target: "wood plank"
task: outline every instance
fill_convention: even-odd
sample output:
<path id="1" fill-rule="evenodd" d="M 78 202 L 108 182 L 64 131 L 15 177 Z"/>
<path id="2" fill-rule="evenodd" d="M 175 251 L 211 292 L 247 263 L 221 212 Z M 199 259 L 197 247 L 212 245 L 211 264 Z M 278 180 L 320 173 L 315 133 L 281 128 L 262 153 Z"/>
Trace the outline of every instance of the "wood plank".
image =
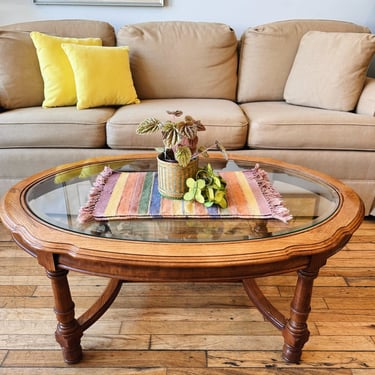
<path id="1" fill-rule="evenodd" d="M 265 286 L 271 286 L 271 285 L 280 287 L 281 286 L 290 286 L 294 287 L 296 284 L 297 275 L 280 275 L 278 276 L 273 276 L 266 278 L 258 278 L 257 281 L 258 287 L 259 285 L 263 291 Z M 314 285 L 315 287 L 324 286 L 347 286 L 347 282 L 345 278 L 341 276 L 320 276 L 315 280 Z"/>
<path id="2" fill-rule="evenodd" d="M 14 275 L 8 276 L 0 275 L 0 285 L 22 285 L 51 286 L 50 280 L 48 279 L 43 271 L 40 276 L 22 275 Z M 94 285 L 103 286 L 107 284 L 107 280 L 103 278 L 99 278 L 95 276 L 86 276 L 77 274 L 77 275 L 69 275 L 69 282 L 72 287 L 83 285 Z"/>
<path id="3" fill-rule="evenodd" d="M 344 311 L 339 309 L 339 310 L 330 309 L 324 310 L 315 309 L 310 312 L 309 317 L 309 321 L 318 322 L 355 322 L 359 323 L 363 322 L 374 321 L 374 309 L 364 310 L 366 309 L 346 310 Z"/>
<path id="4" fill-rule="evenodd" d="M 357 298 L 353 299 L 347 298 L 341 298 L 327 297 L 329 298 L 325 298 L 325 300 L 329 309 L 333 309 L 336 310 L 342 308 L 340 309 L 351 310 L 357 310 L 359 306 L 361 308 L 359 309 L 370 310 L 374 310 L 374 299 L 370 297 L 371 298 Z"/>
<path id="5" fill-rule="evenodd" d="M 351 250 L 341 251 L 336 254 L 328 260 L 327 265 L 334 264 L 340 260 L 353 260 L 353 257 L 360 257 L 362 260 L 367 259 L 372 260 L 372 258 L 373 252 L 369 250 L 360 250 L 354 249 L 356 250 Z"/>
<path id="6" fill-rule="evenodd" d="M 100 334 L 95 334 L 85 333 L 82 340 L 82 347 L 88 350 L 146 350 L 149 348 L 150 336 L 146 334 L 140 335 L 112 335 L 101 332 Z M 28 334 L 16 334 L 0 335 L 0 343 L 1 347 L 6 347 L 10 350 L 45 350 L 60 349 L 59 345 L 56 342 L 54 334 L 54 328 L 49 333 L 43 334 L 32 332 Z"/>
<path id="7" fill-rule="evenodd" d="M 230 335 L 234 336 L 246 333 L 250 335 L 270 335 L 275 334 L 275 328 L 268 322 L 221 322 L 218 325 L 217 322 L 201 321 L 186 322 L 182 321 L 175 322 L 167 321 L 123 321 L 122 324 L 120 333 L 127 334 L 139 334 L 146 333 L 160 335 L 175 334 L 182 335 L 186 334 L 195 335 Z"/>
<path id="8" fill-rule="evenodd" d="M 313 292 L 314 298 L 320 297 L 326 299 L 331 297 L 346 298 L 375 298 L 375 288 L 351 287 L 352 288 L 342 287 L 330 287 L 318 287 L 314 288 Z M 292 297 L 294 293 L 294 288 L 289 286 L 285 287 L 280 285 L 279 289 L 282 297 Z"/>
<path id="9" fill-rule="evenodd" d="M 221 309 L 227 308 L 231 309 L 234 306 L 239 309 L 244 309 L 247 311 L 254 308 L 250 301 L 245 296 L 242 298 L 232 298 L 231 296 L 221 297 L 212 296 L 200 297 L 190 297 L 188 300 L 186 297 L 170 296 L 153 298 L 131 297 L 120 297 L 116 299 L 111 308 L 184 308 L 200 309 L 204 308 Z M 42 308 L 53 307 L 53 296 L 35 298 L 35 296 L 25 297 L 10 296 L 0 298 L 0 307 L 17 308 L 29 307 L 32 308 Z M 96 300 L 93 297 L 75 296 L 75 300 L 77 308 L 87 308 Z M 290 298 L 270 298 L 277 308 L 283 309 L 289 311 Z M 314 309 L 323 309 L 327 308 L 327 304 L 323 298 L 312 298 L 312 305 Z"/>
<path id="10" fill-rule="evenodd" d="M 167 375 L 167 370 L 163 368 L 123 368 L 119 367 L 99 368 L 90 367 L 86 368 L 59 368 L 53 367 L 53 375 L 115 375 L 134 375 L 135 373 L 138 375 Z M 11 368 L 0 368 L 0 375 L 51 375 L 51 368 L 35 368 L 15 367 Z"/>
<path id="11" fill-rule="evenodd" d="M 305 349 L 308 351 L 323 351 L 321 350 L 330 351 L 346 351 L 351 350 L 354 348 L 360 352 L 363 351 L 375 351 L 375 342 L 368 336 L 350 336 L 352 335 L 344 336 L 327 336 L 319 335 L 317 336 L 311 336 L 309 340 L 305 345 Z"/>
<path id="12" fill-rule="evenodd" d="M 246 336 L 210 335 L 152 335 L 151 350 L 190 350 L 193 348 L 200 350 L 251 350 L 249 351 L 258 350 L 266 351 L 273 350 L 281 350 L 283 343 L 282 337 L 281 337 L 275 327 L 273 335 L 261 336 L 254 336 L 250 335 Z"/>
<path id="13" fill-rule="evenodd" d="M 31 296 L 35 293 L 36 287 L 31 285 L 0 285 L 0 297 L 9 296 Z"/>
<path id="14" fill-rule="evenodd" d="M 196 298 L 200 298 L 201 295 L 208 296 L 227 297 L 229 293 L 232 296 L 247 299 L 244 289 L 241 283 L 230 284 L 230 285 L 218 283 L 217 284 L 215 289 L 215 283 L 205 284 L 200 285 L 195 283 L 190 284 L 182 283 L 175 283 L 173 286 L 169 285 L 164 286 L 163 283 L 145 283 L 144 285 L 134 284 L 125 284 L 118 295 L 127 298 L 135 296 L 139 297 L 156 296 L 160 296 L 158 297 L 175 295 L 179 298 L 181 297 L 186 298 L 187 296 Z M 100 285 L 96 284 L 95 285 L 82 283 L 78 284 L 69 283 L 73 294 L 75 289 L 79 288 L 80 294 L 88 296 L 99 296 L 103 289 L 104 283 Z M 52 295 L 52 288 L 48 285 L 41 285 L 36 288 L 35 295 L 38 296 L 47 296 Z M 264 294 L 268 296 L 279 296 L 280 294 L 278 288 L 274 286 L 263 287 Z"/>
<path id="15" fill-rule="evenodd" d="M 327 267 L 327 266 L 322 268 L 320 274 L 323 275 L 327 276 L 332 275 L 337 276 L 338 274 L 343 277 L 362 277 L 365 275 L 368 277 L 375 277 L 375 268 L 373 267 L 353 267 L 353 263 L 351 267 L 345 267 L 345 268 L 337 266 Z"/>
<path id="16" fill-rule="evenodd" d="M 0 321 L 0 332 L 3 334 L 14 334 L 19 333 L 26 332 L 30 334 L 49 334 L 55 330 L 57 323 L 55 319 L 54 314 L 51 314 L 48 321 L 47 319 L 34 321 L 35 320 L 14 320 Z M 100 333 L 105 332 L 109 335 L 115 335 L 120 333 L 121 321 L 113 320 L 105 320 L 103 319 L 89 329 L 90 334 Z"/>
<path id="17" fill-rule="evenodd" d="M 280 375 L 278 374 L 287 375 L 302 375 L 301 369 L 289 368 L 283 368 L 281 373 L 271 362 L 271 364 L 267 364 L 263 367 L 253 369 L 249 368 L 227 368 L 223 369 L 221 368 L 199 369 L 174 369 L 168 370 L 167 375 Z M 353 375 L 351 370 L 346 370 L 344 369 L 340 370 L 336 369 L 331 371 L 326 369 L 322 370 L 316 369 L 309 369 L 308 372 L 304 370 L 303 374 L 310 375 Z"/>
<path id="18" fill-rule="evenodd" d="M 127 321 L 131 320 L 142 321 L 181 321 L 185 322 L 192 321 L 201 321 L 203 316 L 206 321 L 217 322 L 228 321 L 239 322 L 243 321 L 248 322 L 262 322 L 265 320 L 257 309 L 253 308 L 238 309 L 234 308 L 212 308 L 214 309 L 206 308 L 149 308 L 113 308 L 111 307 L 100 320 L 114 320 Z M 51 306 L 47 308 L 6 308 L 0 310 L 0 320 L 46 320 L 52 320 L 54 316 Z M 76 308 L 77 315 L 84 312 Z"/>
<path id="19" fill-rule="evenodd" d="M 143 368 L 158 367 L 183 367 L 187 368 L 194 367 L 206 367 L 206 354 L 202 351 L 168 351 L 97 351 L 84 351 L 84 359 L 78 364 L 74 365 L 75 368 L 81 368 L 94 363 L 96 368 L 105 367 L 109 366 L 114 368 L 121 367 L 139 367 Z M 20 351 L 10 351 L 4 362 L 4 366 L 11 367 L 17 366 L 34 367 L 40 367 L 40 363 L 43 363 L 45 367 L 68 367 L 62 360 L 61 351 L 43 351 L 31 350 L 27 351 L 24 350 Z"/>
<path id="20" fill-rule="evenodd" d="M 324 335 L 329 336 L 329 335 L 336 336 L 340 335 L 343 336 L 375 336 L 375 327 L 374 320 L 370 320 L 367 322 L 344 322 L 340 321 L 332 322 L 322 322 L 316 321 L 315 324 L 318 330 L 320 335 Z"/>
<path id="21" fill-rule="evenodd" d="M 45 335 L 32 333 L 30 334 L 25 333 L 19 334 L 20 333 L 10 334 L 0 334 L 0 343 L 1 347 L 6 347 L 10 352 L 13 350 L 21 350 L 23 349 L 28 350 L 31 348 L 43 350 L 59 350 L 60 348 L 55 339 L 53 331 Z"/>
<path id="22" fill-rule="evenodd" d="M 37 298 L 31 297 L 24 297 L 11 296 L 7 297 L 0 297 L 0 308 L 22 308 L 26 307 L 35 308 L 48 308 L 46 307 L 52 308 L 54 303 L 52 297 Z M 82 298 L 85 300 L 87 299 Z"/>
<path id="23" fill-rule="evenodd" d="M 348 351 L 343 352 L 316 350 L 318 351 L 308 351 L 303 352 L 301 364 L 286 364 L 280 357 L 280 353 L 276 351 L 275 352 L 251 351 L 208 351 L 208 367 L 232 367 L 255 368 L 269 365 L 272 368 L 296 368 L 301 373 L 305 374 L 308 367 L 322 369 L 335 369 L 336 372 L 340 369 L 362 369 L 366 370 L 371 368 L 375 369 L 375 358 L 372 352 Z"/>
<path id="24" fill-rule="evenodd" d="M 334 261 L 330 259 L 327 263 L 327 267 L 329 266 L 333 266 L 341 268 L 352 268 L 353 266 L 353 259 L 354 255 L 356 258 L 356 267 L 367 268 L 371 268 L 375 267 L 375 258 L 365 258 L 357 257 L 355 254 L 351 257 L 339 258 L 337 257 Z"/>
<path id="25" fill-rule="evenodd" d="M 371 251 L 374 249 L 375 245 L 375 241 L 374 240 L 366 242 L 350 243 L 347 246 L 348 250 L 354 250 L 354 251 L 358 250 Z M 365 241 L 365 239 L 361 240 L 364 241 Z"/>
<path id="26" fill-rule="evenodd" d="M 367 277 L 365 276 L 363 277 L 355 277 L 357 278 L 351 277 L 347 277 L 346 280 L 348 284 L 348 286 L 353 287 L 375 287 L 375 278 L 371 277 Z"/>
<path id="27" fill-rule="evenodd" d="M 196 369 L 168 369 L 167 375 L 276 375 L 280 374 L 285 375 L 302 375 L 301 369 L 283 368 L 281 373 L 278 371 L 277 367 L 272 364 L 269 364 L 264 367 L 258 368 L 224 368 Z M 328 370 L 326 369 L 322 370 L 316 369 L 303 369 L 303 375 L 324 375 L 331 374 L 338 375 L 352 375 L 351 370 L 341 369 Z"/>
<path id="28" fill-rule="evenodd" d="M 260 350 L 265 351 L 280 350 L 283 344 L 282 338 L 275 332 L 274 336 L 269 335 L 267 336 L 243 336 L 207 335 L 153 335 L 152 338 L 151 348 L 155 350 L 170 350 L 174 349 L 181 350 L 192 350 L 192 348 L 197 348 L 200 350 L 237 350 L 241 351 L 246 350 Z M 336 350 L 343 351 L 349 350 L 354 347 L 359 351 L 366 350 L 375 350 L 375 344 L 370 337 L 364 336 L 311 336 L 305 347 L 306 350 L 325 350 L 330 351 L 334 347 Z"/>

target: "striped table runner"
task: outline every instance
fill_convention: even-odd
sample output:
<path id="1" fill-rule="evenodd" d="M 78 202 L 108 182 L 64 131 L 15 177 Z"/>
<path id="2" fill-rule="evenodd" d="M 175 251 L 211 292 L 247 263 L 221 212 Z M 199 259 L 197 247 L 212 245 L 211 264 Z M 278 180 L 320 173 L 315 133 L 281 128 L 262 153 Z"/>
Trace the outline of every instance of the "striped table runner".
<path id="1" fill-rule="evenodd" d="M 223 209 L 216 205 L 207 208 L 203 204 L 193 201 L 175 200 L 162 197 L 158 191 L 158 176 L 156 172 L 116 172 L 107 167 L 98 176 L 91 191 L 87 204 L 80 209 L 78 220 L 82 223 L 94 220 L 100 221 L 143 218 L 276 218 L 285 222 L 291 218 L 288 210 L 283 204 L 280 194 L 272 187 L 267 174 L 257 166 L 252 169 L 244 171 L 228 171 L 219 173 L 227 183 L 227 197 L 228 207 Z"/>

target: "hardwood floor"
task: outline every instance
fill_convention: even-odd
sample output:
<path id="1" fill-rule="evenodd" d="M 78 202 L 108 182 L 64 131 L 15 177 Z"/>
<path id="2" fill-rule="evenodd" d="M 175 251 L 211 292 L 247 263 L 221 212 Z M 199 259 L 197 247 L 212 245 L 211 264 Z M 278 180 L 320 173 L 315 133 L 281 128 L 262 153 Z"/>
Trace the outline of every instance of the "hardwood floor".
<path id="1" fill-rule="evenodd" d="M 159 375 L 265 375 L 273 374 L 294 375 L 320 375 L 324 374 L 347 375 L 375 375 L 375 219 L 366 219 L 345 248 L 329 260 L 315 283 L 309 326 L 311 337 L 305 346 L 300 365 L 286 364 L 281 358 L 282 339 L 279 331 L 263 319 L 259 312 L 250 303 L 241 285 L 228 283 L 158 284 L 131 283 L 125 285 L 113 305 L 103 317 L 85 333 L 82 342 L 85 357 L 79 365 L 66 365 L 54 337 L 56 322 L 52 307 L 53 303 L 49 281 L 36 261 L 12 242 L 9 232 L 0 224 L 0 375 L 27 374 L 38 375 L 42 374 Z M 78 315 L 90 305 L 101 292 L 106 284 L 104 278 L 85 276 L 71 272 L 70 281 Z M 288 275 L 259 279 L 259 284 L 273 303 L 286 313 L 296 276 Z"/>

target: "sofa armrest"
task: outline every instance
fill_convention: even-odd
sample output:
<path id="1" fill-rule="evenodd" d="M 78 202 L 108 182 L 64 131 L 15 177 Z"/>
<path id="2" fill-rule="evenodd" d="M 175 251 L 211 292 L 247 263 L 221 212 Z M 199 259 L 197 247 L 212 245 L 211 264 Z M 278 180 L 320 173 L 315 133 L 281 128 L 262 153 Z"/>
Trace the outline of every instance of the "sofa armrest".
<path id="1" fill-rule="evenodd" d="M 371 116 L 375 116 L 375 78 L 373 78 L 367 77 L 365 84 L 359 99 L 357 105 L 355 112 L 359 114 L 362 114 Z"/>

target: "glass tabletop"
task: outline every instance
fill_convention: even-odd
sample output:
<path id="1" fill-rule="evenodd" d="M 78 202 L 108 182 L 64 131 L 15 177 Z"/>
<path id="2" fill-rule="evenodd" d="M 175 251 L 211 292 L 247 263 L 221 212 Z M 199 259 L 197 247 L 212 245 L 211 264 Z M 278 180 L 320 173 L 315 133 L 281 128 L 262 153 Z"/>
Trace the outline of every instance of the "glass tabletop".
<path id="1" fill-rule="evenodd" d="M 156 158 L 133 157 L 87 163 L 80 167 L 68 168 L 56 168 L 56 172 L 32 184 L 26 193 L 26 202 L 33 214 L 44 222 L 61 229 L 91 236 L 105 237 L 114 239 L 150 242 L 227 242 L 267 238 L 286 235 L 304 230 L 327 220 L 339 207 L 340 197 L 335 188 L 321 179 L 294 169 L 281 167 L 274 163 L 261 163 L 259 167 L 266 171 L 273 186 L 281 195 L 286 207 L 291 211 L 292 219 L 285 223 L 277 219 L 203 218 L 181 218 L 177 219 L 155 218 L 141 218 L 79 224 L 77 217 L 80 209 L 87 201 L 89 193 L 98 174 L 107 166 L 114 170 L 127 172 L 156 171 Z M 253 168 L 257 163 L 237 157 L 230 160 L 210 158 L 202 162 L 209 162 L 216 171 L 233 171 Z"/>

